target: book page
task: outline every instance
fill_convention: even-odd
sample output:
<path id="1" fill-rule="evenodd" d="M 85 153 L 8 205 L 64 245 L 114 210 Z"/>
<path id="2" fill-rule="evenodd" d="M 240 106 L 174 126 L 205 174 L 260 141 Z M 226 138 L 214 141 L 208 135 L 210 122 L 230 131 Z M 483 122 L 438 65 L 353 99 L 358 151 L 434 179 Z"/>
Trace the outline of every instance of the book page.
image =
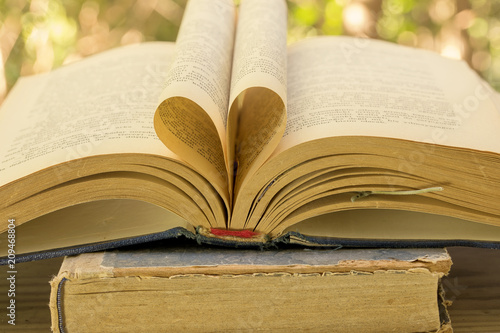
<path id="1" fill-rule="evenodd" d="M 235 6 L 231 0 L 191 0 L 187 6 L 176 43 L 176 57 L 167 75 L 166 86 L 161 96 L 160 103 L 154 118 L 155 129 L 159 137 L 166 146 L 195 168 L 212 183 L 227 201 L 228 195 L 227 175 L 224 152 L 229 92 L 229 86 L 235 24 Z"/>
<path id="2" fill-rule="evenodd" d="M 249 0 L 241 2 L 239 13 L 231 80 L 230 110 L 228 117 L 227 145 L 228 157 L 227 162 L 231 180 L 235 179 L 234 190 L 236 194 L 246 179 L 268 158 L 279 142 L 286 125 L 286 51 L 287 9 L 285 1 Z"/>
<path id="3" fill-rule="evenodd" d="M 302 41 L 289 47 L 288 70 L 288 120 L 283 139 L 275 154 L 303 142 L 334 136 L 374 136 L 394 138 L 473 149 L 500 152 L 500 111 L 491 100 L 495 94 L 464 62 L 444 58 L 432 52 L 410 48 L 379 41 L 344 37 L 320 37 Z"/>
<path id="4" fill-rule="evenodd" d="M 72 160 L 95 155 L 119 153 L 135 153 L 159 155 L 178 160 L 177 156 L 165 147 L 156 136 L 151 120 L 161 91 L 168 65 L 173 57 L 174 47 L 172 43 L 147 43 L 115 49 L 58 69 L 50 73 L 22 78 L 17 83 L 0 109 L 0 186 L 45 168 Z"/>
<path id="5" fill-rule="evenodd" d="M 126 199 L 111 199 L 109 200 L 100 200 L 74 205 L 39 217 L 16 227 L 16 231 L 22 236 L 22 242 L 16 245 L 16 254 L 29 253 L 63 248 L 139 236 L 163 231 L 178 227 L 182 227 L 195 233 L 194 228 L 185 220 L 170 211 L 160 207 L 143 201 Z M 0 256 L 6 256 L 8 248 L 6 242 L 8 238 L 1 238 L 0 246 L 6 250 L 0 250 Z"/>
<path id="6" fill-rule="evenodd" d="M 386 240 L 390 239 L 395 240 L 471 240 L 493 242 L 500 242 L 500 227 L 488 225 L 442 215 L 437 215 L 426 213 L 387 209 L 364 209 L 362 210 L 346 210 L 322 215 L 307 219 L 284 230 L 283 232 L 294 231 L 310 236 L 331 237 L 362 240 Z"/>

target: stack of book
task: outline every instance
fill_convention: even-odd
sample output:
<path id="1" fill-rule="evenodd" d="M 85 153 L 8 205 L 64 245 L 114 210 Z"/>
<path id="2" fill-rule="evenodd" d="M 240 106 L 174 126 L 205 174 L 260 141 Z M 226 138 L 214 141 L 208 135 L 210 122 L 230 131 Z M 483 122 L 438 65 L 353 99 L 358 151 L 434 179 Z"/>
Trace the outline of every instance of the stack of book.
<path id="1" fill-rule="evenodd" d="M 282 331 L 298 330 L 355 332 L 386 331 L 433 332 L 450 330 L 440 295 L 439 279 L 448 272 L 451 261 L 444 250 L 409 250 L 413 247 L 438 248 L 454 245 L 500 248 L 500 97 L 465 64 L 425 51 L 373 40 L 344 37 L 316 37 L 286 46 L 286 1 L 242 1 L 237 13 L 233 0 L 193 0 L 188 3 L 176 43 L 158 42 L 119 48 L 42 75 L 20 79 L 0 108 L 0 263 L 7 264 L 14 254 L 17 262 L 68 255 L 59 273 L 52 283 L 52 328 L 62 332 L 81 331 L 216 331 L 246 329 Z M 162 239 L 167 243 L 179 237 L 207 244 L 245 249 L 200 251 L 191 247 L 161 251 L 92 252 Z M 331 249 L 271 251 L 290 244 Z M 334 250 L 344 247 L 375 248 L 371 250 Z"/>

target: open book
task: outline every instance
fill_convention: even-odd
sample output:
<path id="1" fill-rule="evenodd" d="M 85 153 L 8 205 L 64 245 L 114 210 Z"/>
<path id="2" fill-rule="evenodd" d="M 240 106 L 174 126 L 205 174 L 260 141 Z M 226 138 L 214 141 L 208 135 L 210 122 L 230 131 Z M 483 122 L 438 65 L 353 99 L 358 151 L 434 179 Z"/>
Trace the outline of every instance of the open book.
<path id="1" fill-rule="evenodd" d="M 18 254 L 142 237 L 169 237 L 194 234 L 207 242 L 263 243 L 278 239 L 323 245 L 436 246 L 459 244 L 496 247 L 500 242 L 500 97 L 462 61 L 446 59 L 434 53 L 372 40 L 343 37 L 316 37 L 286 47 L 286 1 L 242 1 L 237 15 L 232 1 L 191 0 L 187 5 L 177 42 L 146 43 L 112 50 L 42 75 L 20 79 L 0 109 L 0 231 L 5 234 L 16 227 Z M 8 248 L 4 242 L 0 250 L 4 256 Z"/>

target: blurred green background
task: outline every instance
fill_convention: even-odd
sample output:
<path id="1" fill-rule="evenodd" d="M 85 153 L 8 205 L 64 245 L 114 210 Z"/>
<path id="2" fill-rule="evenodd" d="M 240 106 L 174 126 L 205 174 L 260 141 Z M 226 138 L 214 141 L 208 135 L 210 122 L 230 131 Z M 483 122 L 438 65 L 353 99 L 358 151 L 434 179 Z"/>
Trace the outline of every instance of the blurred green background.
<path id="1" fill-rule="evenodd" d="M 108 1 L 92 0 L 0 0 L 0 102 L 19 76 L 40 73 L 98 52 L 121 45 L 153 40 L 175 40 L 185 5 L 186 0 L 114 0 Z M 401 44 L 433 50 L 445 56 L 464 59 L 496 89 L 500 91 L 500 0 L 288 0 L 289 13 L 288 36 L 290 42 L 312 35 L 351 35 L 382 39 Z"/>

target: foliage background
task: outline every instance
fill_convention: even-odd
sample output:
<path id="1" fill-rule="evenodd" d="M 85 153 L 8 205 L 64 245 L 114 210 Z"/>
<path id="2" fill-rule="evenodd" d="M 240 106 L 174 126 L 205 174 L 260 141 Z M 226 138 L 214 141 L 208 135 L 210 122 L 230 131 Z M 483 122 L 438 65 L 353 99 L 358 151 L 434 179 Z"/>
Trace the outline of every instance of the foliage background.
<path id="1" fill-rule="evenodd" d="M 181 21 L 186 0 L 0 0 L 0 102 L 19 76 L 40 73 L 98 52 L 121 45 L 154 40 L 174 41 Z M 401 44 L 433 50 L 449 57 L 464 59 L 500 92 L 500 0 L 288 0 L 289 16 L 289 42 L 313 35 L 351 35 L 382 39 Z"/>

